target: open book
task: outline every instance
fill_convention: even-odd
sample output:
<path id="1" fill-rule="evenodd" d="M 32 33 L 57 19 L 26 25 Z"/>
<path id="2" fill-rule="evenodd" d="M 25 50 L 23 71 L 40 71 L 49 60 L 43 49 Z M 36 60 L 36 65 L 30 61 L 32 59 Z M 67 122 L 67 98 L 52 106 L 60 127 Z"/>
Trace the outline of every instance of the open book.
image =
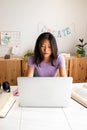
<path id="1" fill-rule="evenodd" d="M 1 118 L 5 117 L 12 106 L 15 101 L 15 96 L 14 98 L 13 93 L 9 92 L 11 93 L 2 92 L 1 94 L 0 92 L 0 117 L 3 117 Z"/>
<path id="2" fill-rule="evenodd" d="M 74 86 L 72 89 L 72 94 L 71 95 L 72 99 L 76 100 L 78 102 L 84 106 L 87 107 L 87 84 L 82 84 L 82 86 Z"/>

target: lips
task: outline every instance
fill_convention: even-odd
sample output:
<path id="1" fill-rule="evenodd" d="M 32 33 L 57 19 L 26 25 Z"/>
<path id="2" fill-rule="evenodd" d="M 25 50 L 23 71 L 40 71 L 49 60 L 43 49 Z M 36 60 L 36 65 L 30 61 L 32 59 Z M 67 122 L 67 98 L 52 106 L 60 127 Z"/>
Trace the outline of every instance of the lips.
<path id="1" fill-rule="evenodd" d="M 50 53 L 44 53 L 44 55 L 48 55 Z"/>

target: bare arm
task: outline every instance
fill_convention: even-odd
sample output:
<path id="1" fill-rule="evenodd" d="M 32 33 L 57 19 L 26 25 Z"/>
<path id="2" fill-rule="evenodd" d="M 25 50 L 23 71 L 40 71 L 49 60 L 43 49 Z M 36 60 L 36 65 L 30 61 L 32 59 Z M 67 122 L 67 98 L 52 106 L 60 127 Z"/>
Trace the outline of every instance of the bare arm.
<path id="1" fill-rule="evenodd" d="M 29 77 L 33 77 L 34 73 L 34 67 L 28 66 L 27 73 L 28 78 Z"/>
<path id="2" fill-rule="evenodd" d="M 67 77 L 66 68 L 64 67 L 59 68 L 59 71 L 58 71 L 56 76 L 59 77 L 59 76 L 62 77 Z"/>

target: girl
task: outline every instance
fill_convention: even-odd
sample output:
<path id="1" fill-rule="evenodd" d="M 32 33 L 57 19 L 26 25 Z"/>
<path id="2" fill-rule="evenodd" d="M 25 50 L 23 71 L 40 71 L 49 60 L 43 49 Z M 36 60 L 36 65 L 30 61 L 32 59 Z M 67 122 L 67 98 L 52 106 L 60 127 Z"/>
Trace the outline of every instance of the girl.
<path id="1" fill-rule="evenodd" d="M 50 33 L 48 32 L 44 32 L 46 33 L 39 34 L 41 35 L 37 38 L 35 47 L 34 51 L 34 55 L 30 56 L 28 60 L 28 74 L 26 74 L 30 77 L 33 77 L 34 75 L 40 77 L 54 77 L 59 75 L 61 76 L 67 76 L 66 73 L 65 64 L 65 60 L 63 56 L 58 54 L 58 50 L 56 40 L 54 36 Z M 59 71 L 59 74 L 58 73 Z"/>

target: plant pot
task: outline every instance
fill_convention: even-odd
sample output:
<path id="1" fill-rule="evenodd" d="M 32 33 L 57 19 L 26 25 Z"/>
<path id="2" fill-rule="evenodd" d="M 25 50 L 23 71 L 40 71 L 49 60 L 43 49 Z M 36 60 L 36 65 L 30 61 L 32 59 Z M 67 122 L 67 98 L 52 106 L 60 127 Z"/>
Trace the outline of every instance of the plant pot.
<path id="1" fill-rule="evenodd" d="M 83 57 L 87 56 L 86 55 L 85 51 L 80 55 Z"/>
<path id="2" fill-rule="evenodd" d="M 77 57 L 79 58 L 84 57 L 86 56 L 86 52 L 84 51 L 80 53 L 77 53 Z"/>
<path id="3" fill-rule="evenodd" d="M 81 58 L 81 54 L 77 54 L 77 58 Z"/>

